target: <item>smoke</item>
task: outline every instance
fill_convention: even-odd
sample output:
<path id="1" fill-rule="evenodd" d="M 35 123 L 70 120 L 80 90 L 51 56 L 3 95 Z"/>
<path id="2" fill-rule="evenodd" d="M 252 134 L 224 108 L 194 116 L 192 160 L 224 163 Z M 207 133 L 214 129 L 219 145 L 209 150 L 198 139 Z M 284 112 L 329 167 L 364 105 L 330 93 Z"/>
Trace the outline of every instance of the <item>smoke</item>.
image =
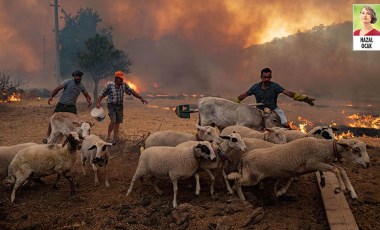
<path id="1" fill-rule="evenodd" d="M 352 1 L 343 0 L 322 2 L 318 1 L 278 1 L 228 0 L 223 1 L 215 0 L 180 0 L 176 1 L 164 0 L 115 0 L 111 1 L 91 0 L 65 1 L 60 0 L 59 5 L 74 16 L 78 9 L 89 7 L 97 11 L 103 20 L 102 26 L 112 25 L 115 45 L 129 54 L 132 60 L 131 73 L 127 77 L 136 82 L 146 91 L 213 94 L 224 96 L 236 96 L 248 89 L 250 85 L 259 80 L 260 69 L 271 66 L 276 71 L 273 75 L 282 76 L 286 74 L 287 79 L 276 78 L 287 88 L 297 90 L 311 89 L 313 84 L 330 91 L 335 88 L 329 85 L 330 80 L 345 84 L 345 89 L 356 86 L 358 77 L 350 73 L 349 81 L 344 80 L 347 71 L 319 65 L 322 59 L 331 58 L 325 55 L 307 55 L 308 61 L 296 59 L 298 52 L 284 53 L 269 52 L 263 48 L 275 46 L 274 42 L 266 44 L 275 38 L 284 37 L 308 30 L 316 26 L 338 24 L 352 19 Z M 56 84 L 54 74 L 54 20 L 52 0 L 29 0 L 21 1 L 1 0 L 0 5 L 0 26 L 3 36 L 0 37 L 0 69 L 7 70 L 16 75 L 25 76 L 32 86 L 52 88 Z M 313 50 L 303 46 L 302 41 L 292 44 L 296 45 L 300 53 Z M 333 58 L 340 58 L 341 54 L 352 52 L 352 47 L 341 47 L 345 52 L 338 52 Z M 378 83 L 370 69 L 366 73 L 371 83 Z M 358 65 L 348 67 L 352 73 L 360 73 Z M 45 34 L 45 52 L 43 55 L 43 38 Z M 346 38 L 347 44 L 351 44 L 351 35 Z M 60 27 L 64 26 L 61 18 Z M 363 82 L 360 87 L 367 87 Z M 330 49 L 327 43 L 325 49 Z"/>

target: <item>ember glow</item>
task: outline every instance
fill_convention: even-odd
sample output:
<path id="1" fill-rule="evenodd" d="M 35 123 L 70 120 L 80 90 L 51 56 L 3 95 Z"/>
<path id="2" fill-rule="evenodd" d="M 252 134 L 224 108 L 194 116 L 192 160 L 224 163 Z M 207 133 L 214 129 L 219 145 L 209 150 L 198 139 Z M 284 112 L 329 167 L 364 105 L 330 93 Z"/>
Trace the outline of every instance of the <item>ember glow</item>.
<path id="1" fill-rule="evenodd" d="M 344 132 L 338 135 L 337 134 L 335 139 L 346 139 L 353 138 L 355 137 L 353 133 L 349 131 L 345 132 Z"/>

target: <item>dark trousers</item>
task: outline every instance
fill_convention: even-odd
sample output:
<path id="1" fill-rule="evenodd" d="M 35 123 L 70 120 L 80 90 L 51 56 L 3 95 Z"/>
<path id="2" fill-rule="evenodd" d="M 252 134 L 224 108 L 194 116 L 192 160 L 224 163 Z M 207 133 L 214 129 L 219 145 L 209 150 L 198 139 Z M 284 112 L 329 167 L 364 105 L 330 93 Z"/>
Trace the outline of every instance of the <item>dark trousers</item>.
<path id="1" fill-rule="evenodd" d="M 77 110 L 76 105 L 65 105 L 59 102 L 58 102 L 55 108 L 54 113 L 59 112 L 68 112 L 72 113 L 77 114 Z"/>

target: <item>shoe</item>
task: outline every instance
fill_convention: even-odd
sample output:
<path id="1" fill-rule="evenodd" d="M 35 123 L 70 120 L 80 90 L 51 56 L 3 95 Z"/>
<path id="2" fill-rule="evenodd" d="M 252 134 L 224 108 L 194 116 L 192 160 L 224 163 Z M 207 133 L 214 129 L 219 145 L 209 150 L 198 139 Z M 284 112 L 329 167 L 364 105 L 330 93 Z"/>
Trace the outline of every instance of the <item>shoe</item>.
<path id="1" fill-rule="evenodd" d="M 42 143 L 47 144 L 47 139 L 43 139 Z"/>

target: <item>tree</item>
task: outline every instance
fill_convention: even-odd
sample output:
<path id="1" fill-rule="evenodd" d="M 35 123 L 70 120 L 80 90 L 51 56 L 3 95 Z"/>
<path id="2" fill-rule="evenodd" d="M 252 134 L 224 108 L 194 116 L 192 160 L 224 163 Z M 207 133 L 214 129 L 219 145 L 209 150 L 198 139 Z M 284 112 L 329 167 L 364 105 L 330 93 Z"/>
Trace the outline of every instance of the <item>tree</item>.
<path id="1" fill-rule="evenodd" d="M 60 56 L 61 76 L 70 76 L 71 72 L 79 67 L 77 57 L 77 53 L 85 49 L 85 41 L 96 34 L 102 34 L 112 39 L 112 27 L 99 28 L 99 24 L 102 20 L 97 12 L 90 8 L 82 9 L 81 7 L 78 11 L 76 16 L 73 16 L 62 9 L 64 16 L 65 25 L 60 32 L 59 40 L 60 44 Z"/>
<path id="2" fill-rule="evenodd" d="M 79 61 L 78 63 L 81 68 L 86 71 L 90 73 L 92 78 L 94 82 L 94 101 L 98 100 L 97 99 L 98 93 L 98 85 L 100 80 L 105 78 L 113 74 L 116 70 L 120 70 L 126 73 L 130 73 L 129 67 L 132 63 L 128 55 L 121 50 L 117 50 L 114 46 L 112 42 L 108 37 L 104 35 L 96 34 L 95 36 L 88 39 L 85 43 L 85 47 L 84 51 L 78 53 L 77 57 Z"/>

